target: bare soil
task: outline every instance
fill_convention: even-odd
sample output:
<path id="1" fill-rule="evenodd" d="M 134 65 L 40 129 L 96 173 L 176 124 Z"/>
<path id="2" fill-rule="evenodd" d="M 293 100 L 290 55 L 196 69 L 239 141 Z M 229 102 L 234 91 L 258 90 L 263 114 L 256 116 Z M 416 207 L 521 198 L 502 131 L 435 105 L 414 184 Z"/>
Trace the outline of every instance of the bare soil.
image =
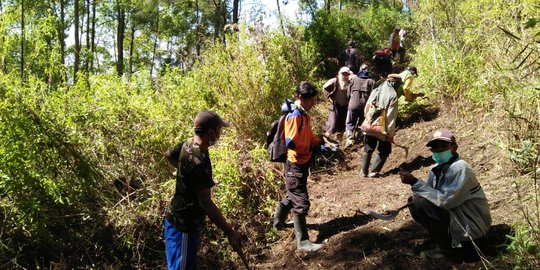
<path id="1" fill-rule="evenodd" d="M 292 228 L 278 232 L 278 239 L 261 254 L 248 256 L 255 269 L 511 269 L 510 265 L 504 258 L 505 235 L 511 234 L 510 225 L 519 218 L 517 203 L 514 197 L 508 171 L 508 161 L 502 156 L 496 145 L 501 138 L 499 132 L 501 123 L 491 120 L 498 118 L 491 113 L 481 110 L 467 111 L 462 108 L 449 107 L 443 111 L 436 110 L 402 119 L 395 141 L 410 148 L 408 156 L 402 148 L 395 147 L 382 171 L 384 175 L 380 178 L 366 178 L 359 176 L 359 167 L 362 150 L 361 143 L 345 150 L 339 160 L 332 160 L 336 156 L 321 160 L 327 167 L 316 166 L 307 183 L 312 204 L 308 219 L 311 240 L 324 245 L 321 250 L 311 253 L 297 252 Z M 406 208 L 392 221 L 377 220 L 366 214 L 371 210 L 382 212 L 396 209 L 405 204 L 411 193 L 410 187 L 401 183 L 395 168 L 404 164 L 416 177 L 425 179 L 431 166 L 431 154 L 425 146 L 426 137 L 440 127 L 452 130 L 457 138 L 460 156 L 470 163 L 485 191 L 491 206 L 493 222 L 490 234 L 482 241 L 476 243 L 479 249 L 468 248 L 450 258 L 434 260 L 422 258 L 419 252 L 430 248 L 427 231 L 412 219 Z"/>

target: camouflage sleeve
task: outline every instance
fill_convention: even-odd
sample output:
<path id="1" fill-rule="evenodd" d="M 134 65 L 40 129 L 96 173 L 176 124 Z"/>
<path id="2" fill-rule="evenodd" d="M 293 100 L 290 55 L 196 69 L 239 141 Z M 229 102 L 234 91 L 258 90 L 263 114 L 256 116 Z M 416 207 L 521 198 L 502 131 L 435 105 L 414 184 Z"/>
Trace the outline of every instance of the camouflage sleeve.
<path id="1" fill-rule="evenodd" d="M 191 190 L 196 192 L 203 189 L 213 187 L 215 184 L 213 180 L 211 163 L 205 161 L 201 158 L 194 155 L 190 155 L 182 160 L 182 172 Z"/>
<path id="2" fill-rule="evenodd" d="M 176 145 L 175 146 L 174 148 L 169 150 L 172 158 L 178 160 L 180 155 L 183 144 L 184 143 L 180 143 Z"/>

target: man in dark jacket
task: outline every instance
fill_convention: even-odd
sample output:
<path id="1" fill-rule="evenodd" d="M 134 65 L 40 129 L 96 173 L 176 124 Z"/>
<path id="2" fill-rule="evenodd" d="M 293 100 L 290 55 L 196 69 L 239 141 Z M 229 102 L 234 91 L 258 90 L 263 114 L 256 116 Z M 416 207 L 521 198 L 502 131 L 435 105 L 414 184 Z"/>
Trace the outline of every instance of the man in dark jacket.
<path id="1" fill-rule="evenodd" d="M 351 146 L 354 142 L 354 134 L 357 126 L 364 121 L 364 109 L 366 102 L 374 87 L 375 81 L 368 76 L 369 68 L 367 65 L 363 64 L 360 68 L 360 72 L 350 80 L 348 88 L 348 99 L 349 97 L 348 110 L 346 120 L 346 130 L 345 134 L 346 140 L 345 148 Z"/>
<path id="2" fill-rule="evenodd" d="M 358 52 L 356 48 L 356 43 L 354 40 L 350 40 L 348 44 L 348 48 L 345 50 L 344 55 L 344 66 L 348 67 L 353 73 L 357 73 L 359 69 L 359 59 Z"/>

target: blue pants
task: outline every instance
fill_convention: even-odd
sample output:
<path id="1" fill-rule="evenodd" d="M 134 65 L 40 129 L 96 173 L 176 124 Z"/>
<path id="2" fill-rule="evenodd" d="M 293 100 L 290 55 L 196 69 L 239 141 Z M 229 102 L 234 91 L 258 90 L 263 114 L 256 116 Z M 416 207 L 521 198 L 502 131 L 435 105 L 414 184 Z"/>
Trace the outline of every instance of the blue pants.
<path id="1" fill-rule="evenodd" d="M 169 270 L 183 270 L 187 269 L 191 270 L 195 269 L 196 263 L 198 245 L 199 245 L 200 232 L 190 233 L 182 232 L 174 228 L 167 218 L 164 219 L 164 228 L 167 264 Z"/>

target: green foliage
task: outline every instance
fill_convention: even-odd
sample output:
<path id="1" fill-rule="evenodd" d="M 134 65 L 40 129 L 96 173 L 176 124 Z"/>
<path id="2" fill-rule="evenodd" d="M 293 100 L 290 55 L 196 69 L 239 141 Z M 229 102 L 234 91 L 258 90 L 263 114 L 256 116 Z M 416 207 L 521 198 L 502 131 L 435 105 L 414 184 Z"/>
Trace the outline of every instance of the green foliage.
<path id="1" fill-rule="evenodd" d="M 288 38 L 279 34 L 263 35 L 256 31 L 249 35 L 245 31 L 229 37 L 227 44 L 216 44 L 203 54 L 199 63 L 187 74 L 176 68 L 165 69 L 162 75 L 151 79 L 149 72 L 142 70 L 128 77 L 119 78 L 112 71 L 86 77 L 82 74 L 76 85 L 54 88 L 30 73 L 26 83 L 21 83 L 17 74 L 0 75 L 0 135 L 1 148 L 0 181 L 1 206 L 3 218 L 0 260 L 5 262 L 9 260 L 29 268 L 41 267 L 37 258 L 48 258 L 52 261 L 67 260 L 69 264 L 78 265 L 99 261 L 115 264 L 130 258 L 129 264 L 138 266 L 142 258 L 164 258 L 161 236 L 162 218 L 174 190 L 174 169 L 163 158 L 162 153 L 192 135 L 192 120 L 196 113 L 204 109 L 214 109 L 233 124 L 233 128 L 226 129 L 218 146 L 211 149 L 217 184 L 214 197 L 217 203 L 231 221 L 250 220 L 243 230 L 249 236 L 258 239 L 267 232 L 269 217 L 280 187 L 280 171 L 267 161 L 266 151 L 261 147 L 267 128 L 279 113 L 279 107 L 284 97 L 292 97 L 295 85 L 301 80 L 308 79 L 313 70 L 313 48 L 297 38 Z M 226 245 L 215 246 L 222 262 L 229 256 Z M 211 227 L 209 237 L 211 245 L 220 233 Z M 303 30 L 290 28 L 299 38 Z M 253 248 L 263 247 L 266 243 L 257 243 Z M 80 248 L 86 250 L 82 258 Z"/>
<path id="2" fill-rule="evenodd" d="M 316 49 L 318 58 L 321 63 L 317 74 L 326 78 L 334 76 L 339 68 L 339 59 L 346 48 L 349 40 L 352 39 L 356 40 L 357 48 L 362 59 L 371 59 L 373 52 L 379 48 L 388 46 L 389 37 L 395 27 L 405 23 L 405 18 L 396 7 L 392 7 L 379 3 L 371 3 L 366 7 L 354 5 L 347 5 L 343 11 L 332 11 L 330 14 L 323 10 L 318 11 L 314 17 L 312 23 L 306 28 L 306 39 L 310 41 Z"/>
<path id="3" fill-rule="evenodd" d="M 510 243 L 507 248 L 511 255 L 510 259 L 515 262 L 514 269 L 537 269 L 540 265 L 539 257 L 540 259 L 540 247 L 538 241 L 538 233 L 537 229 L 539 225 L 538 221 L 533 224 L 530 223 L 514 225 L 514 235 L 510 235 L 506 236 L 510 239 Z M 532 226 L 536 226 L 536 230 L 532 227 Z"/>

